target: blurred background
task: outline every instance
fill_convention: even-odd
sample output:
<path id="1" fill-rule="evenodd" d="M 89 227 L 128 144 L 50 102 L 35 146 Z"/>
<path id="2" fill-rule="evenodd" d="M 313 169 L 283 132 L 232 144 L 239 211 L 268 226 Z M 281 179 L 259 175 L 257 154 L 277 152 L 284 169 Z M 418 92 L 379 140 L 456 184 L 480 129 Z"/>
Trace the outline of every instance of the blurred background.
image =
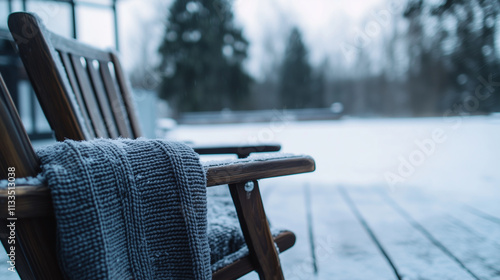
<path id="1" fill-rule="evenodd" d="M 245 120 L 267 120 L 271 114 L 265 110 L 285 109 L 298 118 L 332 119 L 342 116 L 371 117 L 408 117 L 488 114 L 499 110 L 498 92 L 493 89 L 498 85 L 499 54 L 498 15 L 499 9 L 497 1 L 456 1 L 422 0 L 394 1 L 385 0 L 327 1 L 242 0 L 176 1 L 101 0 L 73 1 L 1 0 L 0 15 L 2 68 L 19 62 L 9 41 L 6 18 L 10 11 L 25 10 L 37 12 L 51 30 L 97 46 L 119 49 L 138 99 L 159 99 L 156 114 L 161 118 L 172 117 L 181 122 L 235 122 Z M 29 107 L 27 95 L 21 74 L 2 71 L 21 107 Z M 31 110 L 21 108 L 25 119 L 42 132 L 45 128 Z M 261 109 L 260 114 L 248 112 Z"/>
<path id="2" fill-rule="evenodd" d="M 7 17 L 10 12 L 25 10 L 37 13 L 52 31 L 96 46 L 118 49 L 132 86 L 139 116 L 145 135 L 206 144 L 279 142 L 285 152 L 310 154 L 316 159 L 317 171 L 311 174 L 262 181 L 262 190 L 267 213 L 273 224 L 293 230 L 298 236 L 297 244 L 282 256 L 286 279 L 500 279 L 500 176 L 499 167 L 500 115 L 500 3 L 496 0 L 362 0 L 337 1 L 321 0 L 149 0 L 0 0 L 0 71 L 5 79 L 31 138 L 38 146 L 52 141 L 52 134 L 33 93 L 7 27 Z M 5 279 L 12 277 L 5 267 Z M 257 279 L 254 273 L 247 279 Z"/>

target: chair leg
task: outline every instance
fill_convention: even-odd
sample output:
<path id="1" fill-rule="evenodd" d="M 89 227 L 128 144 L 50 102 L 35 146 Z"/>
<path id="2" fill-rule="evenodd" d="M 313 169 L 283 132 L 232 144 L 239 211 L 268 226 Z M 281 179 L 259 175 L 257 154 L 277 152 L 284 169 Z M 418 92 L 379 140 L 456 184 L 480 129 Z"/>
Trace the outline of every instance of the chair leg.
<path id="1" fill-rule="evenodd" d="M 232 184 L 229 187 L 246 243 L 249 249 L 249 253 L 260 279 L 271 280 L 285 279 L 284 278 L 277 250 L 276 250 L 265 213 L 257 181 L 253 181 L 248 184 L 244 183 Z"/>

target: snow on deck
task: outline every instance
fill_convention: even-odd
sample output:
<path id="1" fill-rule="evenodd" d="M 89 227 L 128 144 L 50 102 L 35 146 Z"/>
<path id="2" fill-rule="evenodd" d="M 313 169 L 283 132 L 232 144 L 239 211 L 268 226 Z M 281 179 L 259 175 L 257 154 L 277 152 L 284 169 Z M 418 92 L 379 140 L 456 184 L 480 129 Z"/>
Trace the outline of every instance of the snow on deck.
<path id="1" fill-rule="evenodd" d="M 284 153 L 310 154 L 316 161 L 317 169 L 314 173 L 263 180 L 260 183 L 267 214 L 274 226 L 290 229 L 297 234 L 297 244 L 281 255 L 283 269 L 287 279 L 500 279 L 500 147 L 500 118 L 490 117 L 467 118 L 382 119 L 300 122 L 277 121 L 272 123 L 204 126 L 181 126 L 170 135 L 174 138 L 193 141 L 198 144 L 280 142 Z M 308 226 L 307 211 L 310 211 L 317 271 L 315 275 Z M 307 207 L 306 196 L 309 189 L 311 206 Z M 222 156 L 203 156 L 207 160 L 218 159 Z M 244 279 L 259 279 L 254 272 Z"/>
<path id="2" fill-rule="evenodd" d="M 297 244 L 281 255 L 285 279 L 500 279 L 500 129 L 500 117 L 401 119 L 355 119 L 335 121 L 292 122 L 277 115 L 276 120 L 270 123 L 202 126 L 182 125 L 170 133 L 170 137 L 179 140 L 190 140 L 199 145 L 276 142 L 282 143 L 282 152 L 311 155 L 316 161 L 317 169 L 314 173 L 261 180 L 260 184 L 266 210 L 273 226 L 290 229 L 297 234 Z M 0 272 L 0 279 L 15 279 L 5 266 Z M 228 156 L 203 156 L 204 160 L 221 160 Z M 311 225 L 314 254 L 313 258 L 308 225 Z M 259 279 L 253 272 L 243 279 Z M 318 267 L 315 274 L 313 263 Z"/>

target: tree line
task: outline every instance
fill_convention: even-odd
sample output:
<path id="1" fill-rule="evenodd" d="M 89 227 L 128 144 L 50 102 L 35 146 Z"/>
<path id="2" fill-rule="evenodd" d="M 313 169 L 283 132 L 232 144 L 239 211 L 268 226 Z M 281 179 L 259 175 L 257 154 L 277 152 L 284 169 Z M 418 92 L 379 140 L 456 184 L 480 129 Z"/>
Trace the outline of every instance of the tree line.
<path id="1" fill-rule="evenodd" d="M 161 60 L 158 70 L 162 78 L 158 91 L 160 97 L 166 99 L 177 112 L 230 110 L 326 108 L 335 103 L 342 103 L 346 114 L 364 116 L 419 116 L 471 114 L 482 114 L 500 110 L 499 92 L 500 80 L 499 73 L 500 69 L 498 24 L 500 5 L 497 0 L 448 0 L 440 2 L 421 0 L 409 0 L 402 12 L 391 19 L 393 26 L 405 26 L 405 28 L 389 28 L 382 35 L 382 45 L 378 48 L 354 48 L 354 61 L 348 69 L 336 62 L 343 54 L 332 54 L 329 59 L 318 65 L 311 64 L 308 50 L 315 46 L 307 46 L 298 27 L 291 28 L 282 57 L 264 80 L 255 80 L 244 70 L 243 63 L 248 55 L 249 42 L 244 36 L 241 28 L 234 24 L 234 18 L 229 0 L 176 0 L 170 7 L 163 41 L 159 49 Z"/>

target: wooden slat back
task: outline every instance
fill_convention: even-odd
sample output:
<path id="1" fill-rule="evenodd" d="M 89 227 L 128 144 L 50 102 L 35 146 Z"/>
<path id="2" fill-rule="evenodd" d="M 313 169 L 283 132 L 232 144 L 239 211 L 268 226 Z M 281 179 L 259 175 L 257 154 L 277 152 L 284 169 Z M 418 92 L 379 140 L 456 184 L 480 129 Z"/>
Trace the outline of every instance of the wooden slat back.
<path id="1" fill-rule="evenodd" d="M 89 107 L 83 97 L 79 87 L 78 80 L 76 79 L 76 75 L 70 58 L 68 54 L 66 53 L 59 52 L 60 57 L 64 67 L 73 91 L 77 100 L 79 108 L 84 108 L 80 111 L 82 112 L 82 116 L 86 125 L 86 128 L 90 135 L 88 136 L 91 138 L 95 138 L 96 136 L 93 124 L 89 115 Z"/>
<path id="2" fill-rule="evenodd" d="M 140 131 L 134 132 L 132 131 L 132 127 L 129 120 L 127 116 L 127 111 L 123 97 L 125 95 L 127 100 L 129 96 L 128 88 L 126 85 L 125 89 L 124 94 L 120 95 L 115 84 L 110 70 L 110 66 L 114 67 L 115 65 L 111 63 L 99 63 L 99 70 L 101 75 L 102 75 L 107 94 L 110 101 L 113 112 L 115 112 L 116 121 L 118 125 L 118 128 L 120 135 L 140 135 Z M 139 126 L 136 122 L 134 126 Z M 130 108 L 131 112 L 134 108 Z"/>
<path id="3" fill-rule="evenodd" d="M 96 67 L 99 67 L 100 63 L 95 60 L 86 60 L 87 71 L 91 80 L 102 114 L 104 118 L 104 122 L 111 137 L 116 138 L 119 136 L 117 127 L 118 125 L 116 121 L 120 119 L 116 118 L 112 112 L 111 102 L 108 98 L 108 95 L 105 91 L 104 84 L 99 73 L 97 71 Z M 95 62 L 98 65 L 94 65 Z M 106 61 L 102 63 L 107 63 Z"/>
<path id="4" fill-rule="evenodd" d="M 0 220 L 0 238 L 8 253 L 14 245 L 16 269 L 22 279 L 63 279 L 58 264 L 56 256 L 55 225 L 55 220 L 53 216 L 33 218 L 23 218 L 15 221 L 15 244 L 9 243 L 8 238 L 11 234 L 7 225 L 12 222 L 5 219 Z M 30 141 L 0 74 L 0 148 L 0 179 L 17 178 L 32 176 L 36 176 L 39 171 L 39 162 Z M 22 205 L 24 202 L 22 198 L 16 198 L 16 205 Z M 23 187 L 17 187 L 14 191 L 21 193 Z M 13 172 L 9 172 L 9 168 L 14 168 Z M 1 212 L 8 211 L 4 207 Z M 8 173 L 13 173 L 10 177 Z"/>
<path id="5" fill-rule="evenodd" d="M 72 67 L 75 73 L 80 90 L 87 105 L 85 108 L 91 119 L 94 126 L 94 132 L 97 137 L 102 137 L 107 138 L 109 135 L 105 124 L 104 119 L 99 106 L 96 97 L 85 68 L 82 64 L 81 57 L 70 54 L 70 58 Z"/>
<path id="6" fill-rule="evenodd" d="M 113 51 L 107 51 L 89 46 L 69 38 L 65 38 L 48 31 L 35 14 L 19 12 L 9 15 L 9 27 L 18 46 L 20 54 L 43 110 L 59 141 L 68 138 L 78 140 L 88 140 L 96 137 L 115 138 L 119 137 L 136 138 L 141 136 L 141 132 L 136 115 L 129 85 L 116 55 Z"/>
<path id="7" fill-rule="evenodd" d="M 132 95 L 128 81 L 125 77 L 126 77 L 117 54 L 113 52 L 110 53 L 112 63 L 119 89 L 122 94 L 122 96 L 125 107 L 126 112 L 128 112 L 129 116 L 134 112 L 134 104 L 132 99 Z M 129 117 L 128 119 L 134 135 L 142 135 L 139 123 L 137 118 L 134 114 L 134 117 Z"/>

